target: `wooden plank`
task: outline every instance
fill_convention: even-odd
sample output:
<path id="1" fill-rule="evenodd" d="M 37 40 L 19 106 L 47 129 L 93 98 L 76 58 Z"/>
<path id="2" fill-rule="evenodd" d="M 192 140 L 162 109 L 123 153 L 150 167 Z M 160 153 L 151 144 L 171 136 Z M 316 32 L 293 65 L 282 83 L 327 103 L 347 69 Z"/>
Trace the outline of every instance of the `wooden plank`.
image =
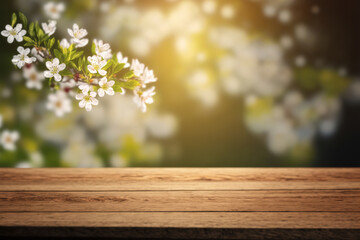
<path id="1" fill-rule="evenodd" d="M 321 169 L 313 168 L 298 168 L 294 169 L 284 168 L 213 168 L 209 169 L 193 168 L 168 168 L 162 169 L 126 168 L 124 169 L 82 169 L 0 169 L 0 191 L 112 191 L 131 190 L 135 191 L 152 190 L 244 190 L 269 189 L 360 189 L 360 173 L 359 169 L 353 168 L 344 168 L 340 169 L 330 168 Z"/>
<path id="2" fill-rule="evenodd" d="M 28 211 L 44 212 L 51 211 L 71 211 L 102 212 L 123 211 L 127 212 L 162 211 L 222 211 L 226 212 L 237 211 L 303 211 L 334 212 L 338 211 L 349 212 L 360 211 L 360 190 L 287 190 L 283 191 L 277 190 L 262 190 L 258 191 L 171 191 L 99 192 L 3 192 L 0 196 L 0 211 L 17 211 L 21 212 Z"/>
<path id="3" fill-rule="evenodd" d="M 360 212 L 349 212 L 110 212 L 106 213 L 102 212 L 47 212 L 46 214 L 37 212 L 11 213 L 6 213 L 2 212 L 0 215 L 0 226 L 18 226 L 57 227 L 145 227 L 180 228 L 245 228 L 255 228 L 268 229 L 266 228 L 318 229 L 322 228 L 327 229 L 360 229 Z"/>

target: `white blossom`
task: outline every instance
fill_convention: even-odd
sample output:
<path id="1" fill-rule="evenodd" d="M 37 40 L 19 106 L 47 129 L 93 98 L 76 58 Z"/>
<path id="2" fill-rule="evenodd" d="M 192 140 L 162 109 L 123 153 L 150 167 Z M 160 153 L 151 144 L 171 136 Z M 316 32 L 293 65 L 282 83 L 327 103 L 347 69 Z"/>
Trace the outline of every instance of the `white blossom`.
<path id="1" fill-rule="evenodd" d="M 26 30 L 22 30 L 22 24 L 18 23 L 14 29 L 12 26 L 8 25 L 5 26 L 5 30 L 1 31 L 1 35 L 5 37 L 7 37 L 7 41 L 8 43 L 12 43 L 14 40 L 15 38 L 18 42 L 22 42 L 23 41 L 23 37 L 26 33 Z"/>
<path id="2" fill-rule="evenodd" d="M 56 24 L 58 23 L 54 20 L 49 20 L 47 25 L 47 23 L 42 23 L 42 27 L 46 35 L 47 33 L 50 36 L 54 34 L 56 29 Z"/>
<path id="3" fill-rule="evenodd" d="M 69 79 L 69 78 L 65 76 L 63 79 L 64 80 L 60 82 L 60 88 L 64 90 L 66 92 L 75 87 L 76 85 L 76 81 L 73 79 Z"/>
<path id="4" fill-rule="evenodd" d="M 88 57 L 88 61 L 89 61 L 91 65 L 88 65 L 88 69 L 92 74 L 98 73 L 103 76 L 106 75 L 107 71 L 103 70 L 102 68 L 106 65 L 107 61 L 105 60 L 101 60 L 103 59 L 99 56 L 93 55 L 95 56 L 90 56 Z"/>
<path id="5" fill-rule="evenodd" d="M 128 62 L 128 57 L 123 57 L 122 53 L 120 52 L 118 52 L 116 56 L 117 56 L 118 63 L 122 63 L 126 64 L 124 66 L 124 68 L 126 68 L 130 67 L 130 64 Z"/>
<path id="6" fill-rule="evenodd" d="M 138 59 L 133 59 L 132 62 L 130 69 L 133 70 L 134 74 L 134 75 L 139 76 L 144 72 L 144 68 L 145 68 L 144 64 L 140 63 Z"/>
<path id="7" fill-rule="evenodd" d="M 136 90 L 134 92 L 135 96 L 134 97 L 134 101 L 137 105 L 140 109 L 141 107 L 142 112 L 146 112 L 147 107 L 146 104 L 152 104 L 153 102 L 153 97 L 151 97 L 155 95 L 154 89 L 155 91 L 155 87 L 153 87 L 143 92 Z"/>
<path id="8" fill-rule="evenodd" d="M 294 128 L 286 121 L 289 121 L 285 119 L 284 121 L 280 121 L 272 127 L 271 128 L 267 137 L 267 143 L 269 148 L 273 153 L 278 154 L 282 154 L 289 150 L 290 149 L 296 144 L 298 140 Z"/>
<path id="9" fill-rule="evenodd" d="M 33 66 L 29 67 L 31 68 L 24 68 L 24 71 L 23 71 L 25 79 L 26 79 L 26 87 L 30 89 L 34 88 L 35 89 L 39 90 L 42 89 L 42 82 L 45 80 L 44 75 L 42 72 L 38 72 L 36 68 Z"/>
<path id="10" fill-rule="evenodd" d="M 84 108 L 85 106 L 86 111 L 91 111 L 92 109 L 92 105 L 96 106 L 97 104 L 98 106 L 98 100 L 95 98 L 97 94 L 95 91 L 89 90 L 88 91 L 84 93 L 84 89 L 82 92 L 77 94 L 75 97 L 78 100 L 80 100 L 79 105 L 80 108 Z M 81 85 L 82 86 L 81 84 L 79 87 L 79 89 Z"/>
<path id="11" fill-rule="evenodd" d="M 16 149 L 15 143 L 19 140 L 19 134 L 17 131 L 13 131 L 5 130 L 1 133 L 0 140 L 0 142 L 4 149 L 11 151 L 17 150 Z"/>
<path id="12" fill-rule="evenodd" d="M 87 45 L 89 40 L 85 38 L 84 38 L 88 33 L 86 29 L 79 29 L 79 26 L 76 24 L 74 24 L 73 27 L 73 29 L 68 29 L 68 32 L 71 37 L 71 43 L 74 43 L 76 48 L 78 48 L 83 47 Z"/>
<path id="13" fill-rule="evenodd" d="M 29 57 L 28 54 L 30 53 L 30 49 L 29 48 L 25 49 L 23 47 L 19 46 L 17 49 L 17 50 L 19 53 L 19 54 L 14 56 L 12 60 L 12 63 L 18 67 L 18 68 L 22 68 L 25 64 L 25 63 L 29 64 L 36 61 L 36 58 L 34 57 Z"/>
<path id="14" fill-rule="evenodd" d="M 96 54 L 106 60 L 112 58 L 112 54 L 111 52 L 110 45 L 107 43 L 103 43 L 103 41 L 102 40 L 98 40 L 94 39 L 95 49 Z"/>
<path id="15" fill-rule="evenodd" d="M 44 75 L 47 79 L 48 78 L 54 77 L 55 81 L 61 81 L 62 77 L 59 73 L 61 71 L 65 69 L 66 65 L 63 63 L 60 64 L 60 62 L 58 58 L 54 58 L 52 61 L 48 61 L 46 62 L 46 66 L 49 70 L 48 71 L 44 71 Z"/>
<path id="16" fill-rule="evenodd" d="M 70 44 L 67 39 L 66 40 L 65 38 L 60 41 L 60 46 L 65 49 L 69 48 L 70 46 Z"/>
<path id="17" fill-rule="evenodd" d="M 156 82 L 157 80 L 157 79 L 154 75 L 153 70 L 150 70 L 146 67 L 143 73 L 140 77 L 140 80 L 143 88 L 145 88 L 147 83 Z"/>
<path id="18" fill-rule="evenodd" d="M 60 90 L 53 94 L 49 94 L 48 99 L 47 105 L 46 106 L 48 110 L 50 110 L 54 111 L 55 115 L 59 117 L 65 116 L 63 115 L 72 111 L 72 109 L 71 100 L 69 99 L 64 91 Z"/>
<path id="19" fill-rule="evenodd" d="M 31 53 L 38 61 L 43 62 L 44 60 L 44 59 L 39 53 L 34 46 L 31 50 Z"/>
<path id="20" fill-rule="evenodd" d="M 78 87 L 82 92 L 83 94 L 87 94 L 90 90 L 93 90 L 91 86 L 89 84 L 85 83 L 81 83 Z"/>
<path id="21" fill-rule="evenodd" d="M 61 2 L 60 3 L 50 2 L 49 2 L 44 5 L 44 11 L 47 16 L 52 19 L 59 19 L 61 14 L 65 9 L 65 4 Z"/>
<path id="22" fill-rule="evenodd" d="M 104 77 L 100 80 L 99 84 L 100 88 L 98 90 L 98 94 L 101 98 L 102 97 L 106 94 L 105 93 L 109 95 L 114 95 L 115 93 L 112 87 L 113 86 L 115 82 L 114 80 L 108 81 L 106 77 Z M 123 90 L 122 92 L 124 92 Z"/>

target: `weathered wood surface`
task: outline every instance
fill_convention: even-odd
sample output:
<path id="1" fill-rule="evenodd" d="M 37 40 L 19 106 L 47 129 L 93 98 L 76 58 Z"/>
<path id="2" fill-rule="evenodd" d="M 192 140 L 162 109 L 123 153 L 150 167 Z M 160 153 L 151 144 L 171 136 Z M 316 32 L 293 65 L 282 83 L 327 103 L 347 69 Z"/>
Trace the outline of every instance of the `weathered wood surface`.
<path id="1" fill-rule="evenodd" d="M 0 169 L 0 235 L 10 239 L 23 236 L 44 237 L 125 238 L 133 237 L 137 238 L 244 239 L 254 238 L 269 239 L 277 238 L 298 239 L 334 239 L 339 238 L 360 239 L 360 169 L 352 168 L 325 168 L 321 169 L 307 168 L 215 168 L 208 169 L 198 168 L 174 168 L 170 169 L 142 168 L 126 168 L 122 169 Z"/>

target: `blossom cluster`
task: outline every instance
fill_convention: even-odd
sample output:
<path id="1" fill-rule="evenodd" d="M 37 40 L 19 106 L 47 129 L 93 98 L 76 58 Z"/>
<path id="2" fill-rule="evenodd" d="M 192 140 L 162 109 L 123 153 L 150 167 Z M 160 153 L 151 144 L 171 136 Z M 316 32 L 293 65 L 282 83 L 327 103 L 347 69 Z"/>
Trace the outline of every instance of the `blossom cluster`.
<path id="1" fill-rule="evenodd" d="M 16 67 L 23 70 L 23 74 L 26 81 L 26 86 L 31 89 L 42 90 L 45 79 L 47 79 L 51 90 L 46 107 L 60 117 L 72 111 L 72 103 L 71 98 L 78 100 L 79 107 L 89 111 L 99 104 L 99 99 L 107 95 L 111 96 L 116 93 L 125 94 L 127 89 L 134 93 L 133 102 L 145 113 L 148 104 L 153 103 L 155 86 L 146 89 L 148 85 L 157 81 L 153 71 L 136 59 L 129 63 L 127 58 L 120 52 L 113 54 L 109 44 L 95 38 L 91 45 L 91 56 L 85 56 L 83 48 L 89 45 L 88 31 L 77 24 L 68 29 L 69 38 L 58 40 L 53 36 L 56 31 L 56 21 L 64 10 L 64 4 L 51 2 L 43 6 L 51 20 L 40 24 L 36 21 L 29 24 L 25 15 L 21 13 L 12 15 L 11 24 L 7 24 L 1 35 L 7 38 L 8 43 L 12 44 L 15 40 L 23 45 L 17 47 L 17 54 L 13 57 L 12 62 Z"/>

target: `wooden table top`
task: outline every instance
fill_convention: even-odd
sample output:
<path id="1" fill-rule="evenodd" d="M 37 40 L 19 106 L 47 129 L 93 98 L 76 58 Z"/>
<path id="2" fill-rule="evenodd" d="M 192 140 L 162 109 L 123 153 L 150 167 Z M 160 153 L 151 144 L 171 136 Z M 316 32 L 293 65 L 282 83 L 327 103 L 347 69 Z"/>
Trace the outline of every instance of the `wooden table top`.
<path id="1" fill-rule="evenodd" d="M 258 238 L 265 239 L 283 238 L 292 239 L 360 239 L 360 168 L 180 168 L 60 169 L 0 169 L 0 236 L 5 236 L 9 239 L 22 236 L 45 237 L 111 238 L 140 238 L 240 239 Z"/>

